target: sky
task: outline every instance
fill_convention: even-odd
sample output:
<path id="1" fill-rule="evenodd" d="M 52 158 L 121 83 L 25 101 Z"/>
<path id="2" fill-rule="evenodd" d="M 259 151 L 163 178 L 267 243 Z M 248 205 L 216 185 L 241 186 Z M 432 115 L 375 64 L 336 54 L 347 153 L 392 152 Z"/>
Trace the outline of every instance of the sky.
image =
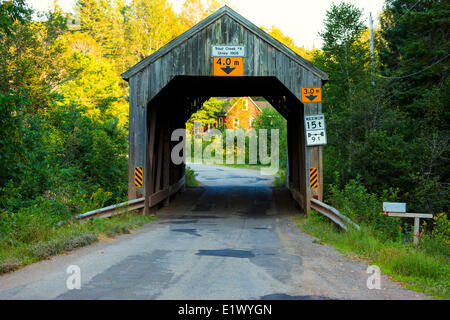
<path id="1" fill-rule="evenodd" d="M 326 12 L 330 7 L 333 2 L 339 3 L 343 0 L 233 0 L 228 0 L 229 5 L 243 16 L 258 26 L 268 28 L 274 25 L 281 29 L 284 34 L 292 38 L 297 46 L 303 46 L 307 49 L 320 48 L 322 43 L 318 32 L 323 30 L 324 27 L 323 22 L 326 16 Z M 384 0 L 347 0 L 363 10 L 367 26 L 368 22 L 369 12 L 371 12 L 374 19 L 374 24 L 377 25 L 378 16 L 383 7 Z M 54 0 L 26 0 L 32 7 L 38 10 L 47 10 L 52 4 Z M 64 11 L 72 11 L 75 0 L 58 0 L 58 3 Z M 179 12 L 184 0 L 167 0 L 172 4 L 175 11 Z"/>

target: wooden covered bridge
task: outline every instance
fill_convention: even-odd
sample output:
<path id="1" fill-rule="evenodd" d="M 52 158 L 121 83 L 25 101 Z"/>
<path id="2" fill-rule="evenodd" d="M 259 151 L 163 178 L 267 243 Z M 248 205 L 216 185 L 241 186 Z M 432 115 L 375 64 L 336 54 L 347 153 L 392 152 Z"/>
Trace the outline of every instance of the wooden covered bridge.
<path id="1" fill-rule="evenodd" d="M 175 165 L 170 158 L 171 149 L 177 142 L 170 142 L 172 130 L 184 127 L 191 114 L 200 108 L 205 101 L 214 96 L 263 96 L 287 119 L 288 137 L 288 173 L 289 188 L 294 198 L 306 212 L 310 209 L 311 197 L 322 201 L 322 146 L 307 147 L 305 143 L 304 115 L 312 115 L 321 113 L 321 103 L 301 103 L 301 89 L 307 87 L 321 87 L 328 79 L 327 75 L 226 5 L 172 41 L 122 74 L 123 78 L 129 82 L 130 91 L 129 98 L 129 175 L 128 194 L 130 200 L 145 197 L 145 211 L 157 203 L 168 200 L 169 195 L 180 189 L 184 183 L 184 164 Z M 227 73 L 231 68 L 224 68 L 225 74 L 218 74 L 212 64 L 216 61 L 213 46 L 242 46 L 244 51 L 236 67 L 236 76 Z M 311 190 L 309 180 L 310 168 L 318 168 L 319 186 Z M 143 168 L 143 186 L 138 188 L 135 184 L 135 171 L 137 167 Z"/>

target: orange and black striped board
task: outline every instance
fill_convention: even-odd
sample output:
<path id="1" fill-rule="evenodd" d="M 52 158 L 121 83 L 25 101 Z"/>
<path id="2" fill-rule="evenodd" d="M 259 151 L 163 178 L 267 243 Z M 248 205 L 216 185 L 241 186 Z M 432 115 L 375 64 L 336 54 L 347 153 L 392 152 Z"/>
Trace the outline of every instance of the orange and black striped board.
<path id="1" fill-rule="evenodd" d="M 143 186 L 143 168 L 139 166 L 135 167 L 135 186 L 140 188 L 141 187 Z"/>
<path id="2" fill-rule="evenodd" d="M 310 186 L 313 190 L 314 189 L 318 188 L 318 169 L 316 168 L 310 168 Z"/>

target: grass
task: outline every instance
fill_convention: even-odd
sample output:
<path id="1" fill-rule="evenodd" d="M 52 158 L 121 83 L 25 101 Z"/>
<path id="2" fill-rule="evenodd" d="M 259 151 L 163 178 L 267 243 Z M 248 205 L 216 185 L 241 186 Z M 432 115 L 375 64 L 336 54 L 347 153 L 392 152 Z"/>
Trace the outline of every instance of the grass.
<path id="1" fill-rule="evenodd" d="M 145 216 L 130 212 L 122 215 L 111 218 L 94 218 L 85 223 L 77 221 L 54 228 L 46 235 L 45 240 L 39 239 L 28 242 L 9 243 L 5 241 L 0 242 L 0 274 L 12 271 L 24 266 L 50 257 L 62 253 L 71 251 L 77 248 L 89 245 L 97 241 L 101 238 L 110 238 L 120 234 L 130 233 L 132 229 L 134 229 L 156 218 L 155 217 Z"/>
<path id="2" fill-rule="evenodd" d="M 201 184 L 196 178 L 197 175 L 199 174 L 190 168 L 186 166 L 185 174 L 186 178 L 186 186 L 189 187 L 197 187 Z"/>
<path id="3" fill-rule="evenodd" d="M 373 231 L 366 227 L 362 226 L 360 231 L 354 230 L 350 230 L 346 232 L 339 229 L 325 218 L 314 213 L 305 217 L 299 217 L 296 221 L 302 230 L 318 238 L 322 241 L 331 244 L 338 250 L 347 255 L 356 255 L 359 257 L 379 266 L 384 273 L 390 276 L 395 280 L 402 282 L 403 285 L 412 290 L 424 292 L 438 299 L 450 299 L 450 268 L 449 259 L 444 255 L 426 253 L 420 246 L 414 246 L 413 244 L 394 241 L 389 240 L 383 241 L 376 237 Z"/>
<path id="4" fill-rule="evenodd" d="M 275 187 L 285 187 L 286 185 L 286 169 L 284 169 L 280 168 L 276 175 L 274 180 L 273 183 Z"/>

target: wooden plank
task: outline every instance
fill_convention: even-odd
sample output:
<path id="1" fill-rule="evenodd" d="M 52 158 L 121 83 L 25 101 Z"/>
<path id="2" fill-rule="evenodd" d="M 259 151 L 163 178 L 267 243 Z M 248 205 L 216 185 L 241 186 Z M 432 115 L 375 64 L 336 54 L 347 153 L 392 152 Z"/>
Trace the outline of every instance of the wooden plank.
<path id="1" fill-rule="evenodd" d="M 262 41 L 260 41 L 259 52 L 260 59 L 259 64 L 259 75 L 262 76 L 267 76 L 268 74 L 268 46 L 266 42 Z"/>
<path id="2" fill-rule="evenodd" d="M 149 72 L 150 72 L 148 68 L 144 68 L 146 69 L 143 69 L 141 79 L 140 78 L 141 84 L 141 101 L 140 106 L 143 108 L 145 108 L 148 102 L 149 94 Z"/>
<path id="3" fill-rule="evenodd" d="M 214 44 L 219 45 L 224 44 L 224 41 L 222 35 L 222 21 L 220 20 L 216 21 L 216 22 L 214 26 L 215 30 L 215 39 Z"/>
<path id="4" fill-rule="evenodd" d="M 433 218 L 433 216 L 432 214 L 422 213 L 410 213 L 392 212 L 388 212 L 388 216 L 396 217 L 409 218 Z"/>
<path id="5" fill-rule="evenodd" d="M 157 113 L 157 108 L 153 105 L 148 112 L 147 123 L 151 124 L 147 127 L 148 139 L 147 137 L 148 144 L 146 150 L 146 159 L 144 171 L 145 181 L 144 180 L 145 188 L 145 198 L 144 215 L 150 215 L 150 209 L 151 201 L 150 197 L 153 193 L 154 189 L 152 176 L 154 168 L 152 165 L 154 161 L 154 147 L 156 127 Z"/>
<path id="6" fill-rule="evenodd" d="M 254 40 L 253 47 L 253 73 L 250 75 L 256 76 L 260 74 L 260 68 L 259 70 L 260 60 L 260 54 L 259 56 L 260 50 L 260 39 L 259 39 L 255 37 L 253 40 Z"/>
<path id="7" fill-rule="evenodd" d="M 133 77 L 130 79 L 129 110 L 129 147 L 128 170 L 128 199 L 131 200 L 135 199 L 137 197 L 136 192 L 136 188 L 134 184 L 134 169 L 136 162 L 136 158 L 135 145 L 136 147 L 135 139 L 135 135 L 137 127 L 135 120 L 135 114 L 137 101 L 136 100 L 136 88 L 137 90 L 136 82 L 137 78 Z"/>
<path id="8" fill-rule="evenodd" d="M 193 55 L 195 54 L 193 51 L 193 43 L 192 39 L 188 39 L 186 45 L 186 75 L 193 75 Z"/>
<path id="9" fill-rule="evenodd" d="M 163 151 L 163 189 L 167 189 L 169 187 L 170 183 L 170 161 L 171 163 L 170 154 L 171 150 L 170 145 L 170 119 L 169 114 L 165 114 L 165 121 L 163 130 L 163 146 L 164 144 Z M 169 202 L 169 197 L 167 197 L 165 202 L 164 205 L 168 206 Z"/>
<path id="10" fill-rule="evenodd" d="M 214 30 L 213 26 L 209 26 L 207 29 L 205 45 L 206 46 L 205 57 L 205 71 L 204 75 L 211 76 L 213 72 L 212 66 L 211 49 L 214 39 Z"/>
<path id="11" fill-rule="evenodd" d="M 153 68 L 152 72 L 153 72 L 151 79 L 153 80 L 151 95 L 149 97 L 149 101 L 155 97 L 159 92 L 162 89 L 160 76 L 162 65 L 161 67 L 162 61 L 160 60 L 156 60 L 152 66 Z"/>
<path id="12" fill-rule="evenodd" d="M 135 84 L 136 88 L 137 105 L 140 107 L 142 107 L 142 89 L 141 84 L 142 72 L 140 72 L 135 76 L 136 80 Z"/>
<path id="13" fill-rule="evenodd" d="M 206 74 L 206 67 L 207 69 L 206 62 L 206 46 L 205 48 L 206 40 L 206 30 L 202 30 L 204 31 L 199 32 L 197 36 L 197 68 L 196 72 L 198 75 L 202 75 Z"/>
<path id="14" fill-rule="evenodd" d="M 161 189 L 161 183 L 162 169 L 163 161 L 162 163 L 163 157 L 163 147 L 164 139 L 163 130 L 164 129 L 159 126 L 157 136 L 159 137 L 158 148 L 157 158 L 156 175 L 156 182 L 155 191 L 160 191 Z"/>
<path id="15" fill-rule="evenodd" d="M 229 17 L 226 15 L 224 15 L 221 19 L 221 35 L 223 43 L 223 44 L 228 45 L 230 40 L 229 35 L 230 35 L 229 24 Z"/>
<path id="16" fill-rule="evenodd" d="M 253 56 L 254 58 L 253 52 L 254 42 L 253 35 L 246 31 L 244 31 L 244 39 L 245 43 L 244 44 L 245 48 L 244 67 L 244 76 L 250 76 L 254 75 L 254 61 Z"/>

